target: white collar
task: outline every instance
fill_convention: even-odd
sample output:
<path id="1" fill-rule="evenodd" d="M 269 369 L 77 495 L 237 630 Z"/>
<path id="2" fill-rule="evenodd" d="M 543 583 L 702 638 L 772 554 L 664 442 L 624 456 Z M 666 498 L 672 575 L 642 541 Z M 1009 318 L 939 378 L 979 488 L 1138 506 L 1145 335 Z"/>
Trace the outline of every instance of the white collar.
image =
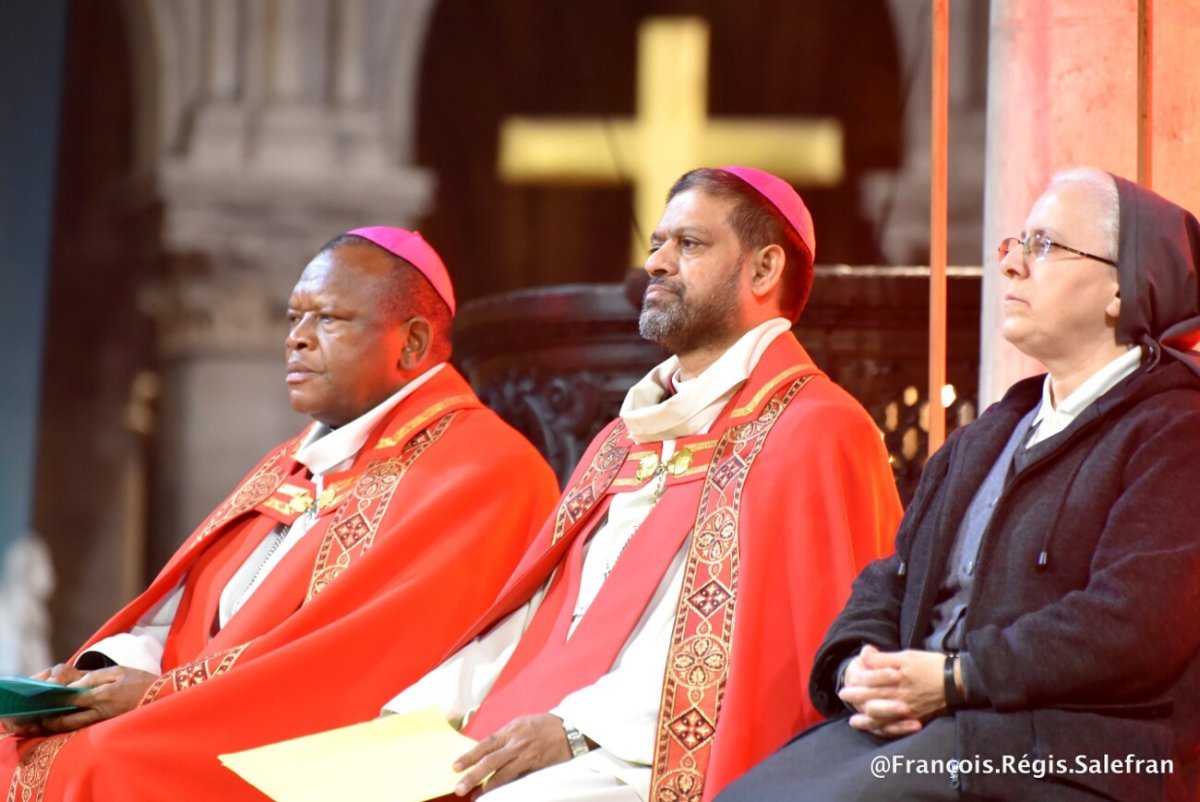
<path id="1" fill-rule="evenodd" d="M 680 365 L 677 356 L 672 356 L 653 369 L 627 392 L 620 414 L 633 440 L 638 443 L 661 441 L 703 432 L 714 422 L 725 402 L 748 377 L 765 351 L 776 338 L 791 328 L 791 323 L 783 318 L 772 318 L 746 332 L 700 375 L 685 381 L 678 380 Z M 673 380 L 675 384 L 675 394 L 665 398 Z"/>
<path id="2" fill-rule="evenodd" d="M 410 381 L 390 397 L 357 418 L 335 429 L 319 422 L 311 429 L 296 456 L 296 460 L 307 467 L 316 476 L 323 475 L 356 455 L 363 446 L 374 427 L 403 400 L 414 392 L 447 365 L 443 362 L 436 365 Z"/>
<path id="3" fill-rule="evenodd" d="M 1044 381 L 1041 405 L 1032 424 L 1034 432 L 1028 440 L 1027 448 L 1066 429 L 1082 411 L 1136 370 L 1141 362 L 1142 346 L 1136 346 L 1106 364 L 1090 376 L 1066 398 L 1061 400 L 1056 407 L 1052 402 L 1051 379 L 1048 374 Z"/>

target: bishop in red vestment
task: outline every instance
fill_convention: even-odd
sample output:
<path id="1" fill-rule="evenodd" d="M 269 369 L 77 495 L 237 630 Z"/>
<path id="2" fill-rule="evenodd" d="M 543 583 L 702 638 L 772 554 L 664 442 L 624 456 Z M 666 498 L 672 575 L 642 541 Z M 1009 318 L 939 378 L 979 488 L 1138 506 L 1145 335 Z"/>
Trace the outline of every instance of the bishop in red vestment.
<path id="1" fill-rule="evenodd" d="M 748 167 L 695 170 L 677 181 L 652 241 L 641 332 L 675 354 L 629 391 L 620 417 L 598 435 L 576 469 L 556 509 L 498 600 L 434 671 L 386 705 L 397 713 L 435 704 L 481 744 L 460 759 L 462 796 L 481 783 L 487 802 L 570 800 L 706 800 L 819 716 L 804 693 L 814 654 L 860 567 L 885 552 L 902 512 L 880 434 L 865 410 L 818 369 L 790 331 L 811 289 L 814 241 L 810 216 L 794 189 L 776 177 Z"/>
<path id="2" fill-rule="evenodd" d="M 217 755 L 372 717 L 387 694 L 425 674 L 496 597 L 558 494 L 553 474 L 531 445 L 481 404 L 462 377 L 447 364 L 454 295 L 442 260 L 418 234 L 380 227 L 355 230 L 332 241 L 308 264 L 288 303 L 287 379 L 293 407 L 316 421 L 300 435 L 271 451 L 184 543 L 147 590 L 105 624 L 69 662 L 44 672 L 48 678 L 88 689 L 77 701 L 84 710 L 32 724 L 5 722 L 12 735 L 0 739 L 0 776 L 12 801 L 262 800 L 261 795 L 220 765 Z"/>

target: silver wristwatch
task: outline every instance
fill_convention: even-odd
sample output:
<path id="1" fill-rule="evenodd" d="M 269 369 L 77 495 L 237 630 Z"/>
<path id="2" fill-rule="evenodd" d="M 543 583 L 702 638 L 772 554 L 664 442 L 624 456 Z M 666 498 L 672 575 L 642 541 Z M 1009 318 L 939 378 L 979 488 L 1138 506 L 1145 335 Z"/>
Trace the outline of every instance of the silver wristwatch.
<path id="1" fill-rule="evenodd" d="M 569 747 L 572 754 L 572 758 L 577 758 L 591 750 L 584 735 L 578 729 L 564 724 L 563 726 Z"/>

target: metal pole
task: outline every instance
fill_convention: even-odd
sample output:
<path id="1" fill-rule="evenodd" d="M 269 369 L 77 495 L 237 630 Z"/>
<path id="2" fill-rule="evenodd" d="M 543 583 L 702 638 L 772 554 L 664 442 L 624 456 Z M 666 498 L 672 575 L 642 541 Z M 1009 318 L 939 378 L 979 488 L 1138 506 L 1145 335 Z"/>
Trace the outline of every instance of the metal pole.
<path id="1" fill-rule="evenodd" d="M 928 408 L 928 452 L 931 456 L 945 441 L 945 409 L 942 403 L 942 392 L 946 382 L 946 274 L 948 139 L 948 44 L 949 0 L 933 0 L 932 30 L 932 95 L 930 212 L 931 216 L 930 251 Z"/>
<path id="2" fill-rule="evenodd" d="M 1138 113 L 1137 142 L 1138 161 L 1137 166 L 1137 182 L 1147 188 L 1152 188 L 1153 112 L 1152 102 L 1153 88 L 1153 0 L 1138 0 L 1138 93 L 1137 97 Z"/>

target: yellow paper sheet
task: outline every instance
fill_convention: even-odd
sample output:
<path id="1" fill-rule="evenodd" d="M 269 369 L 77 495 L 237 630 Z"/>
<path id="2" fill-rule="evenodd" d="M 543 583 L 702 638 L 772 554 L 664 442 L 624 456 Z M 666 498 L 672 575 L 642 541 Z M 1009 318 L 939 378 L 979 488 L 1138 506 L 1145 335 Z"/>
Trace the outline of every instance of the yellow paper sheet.
<path id="1" fill-rule="evenodd" d="M 454 760 L 472 747 L 476 742 L 452 729 L 439 709 L 433 708 L 413 713 L 391 715 L 364 723 L 219 757 L 222 763 L 277 802 L 326 802 L 343 799 L 359 802 L 421 802 L 451 793 L 459 775 L 450 769 Z"/>

